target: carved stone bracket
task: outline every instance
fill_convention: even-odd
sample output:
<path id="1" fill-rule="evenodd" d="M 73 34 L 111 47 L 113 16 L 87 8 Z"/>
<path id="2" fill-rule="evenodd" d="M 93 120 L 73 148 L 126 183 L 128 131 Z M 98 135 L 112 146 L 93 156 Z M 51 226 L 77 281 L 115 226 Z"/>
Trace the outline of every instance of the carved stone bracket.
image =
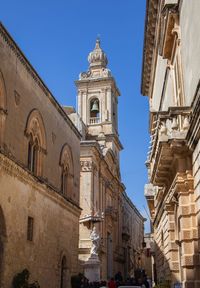
<path id="1" fill-rule="evenodd" d="M 80 161 L 81 167 L 81 171 L 84 172 L 91 172 L 93 169 L 93 165 L 92 161 L 86 160 L 82 161 Z"/>

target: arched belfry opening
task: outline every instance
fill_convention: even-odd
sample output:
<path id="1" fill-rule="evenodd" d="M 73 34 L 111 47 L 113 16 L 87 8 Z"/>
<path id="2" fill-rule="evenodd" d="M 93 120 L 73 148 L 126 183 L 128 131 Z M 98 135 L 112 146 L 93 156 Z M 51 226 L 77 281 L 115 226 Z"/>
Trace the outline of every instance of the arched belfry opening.
<path id="1" fill-rule="evenodd" d="M 97 98 L 93 98 L 90 102 L 90 124 L 95 124 L 100 122 L 100 109 L 99 100 Z"/>
<path id="2" fill-rule="evenodd" d="M 4 286 L 3 285 L 3 273 L 4 257 L 4 253 L 6 238 L 6 225 L 4 216 L 2 208 L 0 206 L 0 287 Z"/>

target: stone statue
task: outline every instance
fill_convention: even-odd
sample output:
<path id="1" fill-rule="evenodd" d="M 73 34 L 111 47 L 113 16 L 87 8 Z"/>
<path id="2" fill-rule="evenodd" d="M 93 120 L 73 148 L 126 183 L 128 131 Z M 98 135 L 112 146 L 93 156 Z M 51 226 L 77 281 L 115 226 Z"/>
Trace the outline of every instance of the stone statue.
<path id="1" fill-rule="evenodd" d="M 93 229 L 90 235 L 90 238 L 92 242 L 92 246 L 90 252 L 91 256 L 98 256 L 99 240 L 100 242 L 99 238 L 99 234 L 96 231 L 96 227 L 93 227 Z"/>

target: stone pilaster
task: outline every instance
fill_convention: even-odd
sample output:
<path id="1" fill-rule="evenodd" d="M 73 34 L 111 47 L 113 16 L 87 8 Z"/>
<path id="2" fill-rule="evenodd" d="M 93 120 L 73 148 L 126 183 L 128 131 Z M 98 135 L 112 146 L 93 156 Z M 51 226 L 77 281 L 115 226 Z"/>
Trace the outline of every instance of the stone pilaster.
<path id="1" fill-rule="evenodd" d="M 171 203 L 166 203 L 165 206 L 165 210 L 167 214 L 168 222 L 167 233 L 168 231 L 168 242 L 166 258 L 169 259 L 169 266 L 171 273 L 171 279 L 172 283 L 178 281 L 176 280 L 180 280 L 179 273 L 180 273 L 179 260 L 179 249 L 176 239 L 176 233 L 175 229 L 176 225 L 175 212 L 175 206 L 173 202 Z"/>
<path id="2" fill-rule="evenodd" d="M 196 209 L 194 192 L 193 177 L 191 171 L 186 171 L 186 173 L 179 174 L 179 175 L 175 184 L 175 189 L 177 196 L 179 205 L 178 210 L 177 224 L 178 240 L 180 248 L 180 259 L 181 275 L 181 279 L 183 284 L 183 288 L 195 288 L 196 272 L 197 266 L 200 266 L 199 256 L 197 253 L 196 249 L 198 237 L 198 234 L 196 218 Z"/>

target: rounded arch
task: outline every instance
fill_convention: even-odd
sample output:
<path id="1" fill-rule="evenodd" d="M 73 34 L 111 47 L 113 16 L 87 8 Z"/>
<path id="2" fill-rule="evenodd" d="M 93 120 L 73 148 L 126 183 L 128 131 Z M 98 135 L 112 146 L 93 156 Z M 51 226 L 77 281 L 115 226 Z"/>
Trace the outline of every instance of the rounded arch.
<path id="1" fill-rule="evenodd" d="M 0 145 L 2 146 L 4 138 L 5 124 L 6 117 L 7 113 L 7 98 L 6 87 L 4 79 L 3 74 L 0 69 Z"/>
<path id="2" fill-rule="evenodd" d="M 46 150 L 47 147 L 46 146 L 47 141 L 46 140 L 46 133 L 44 124 L 43 119 L 40 113 L 37 109 L 33 109 L 29 114 L 26 125 L 26 134 L 27 136 L 32 135 L 33 138 L 33 142 L 36 138 L 38 140 L 39 146 L 45 150 Z"/>

